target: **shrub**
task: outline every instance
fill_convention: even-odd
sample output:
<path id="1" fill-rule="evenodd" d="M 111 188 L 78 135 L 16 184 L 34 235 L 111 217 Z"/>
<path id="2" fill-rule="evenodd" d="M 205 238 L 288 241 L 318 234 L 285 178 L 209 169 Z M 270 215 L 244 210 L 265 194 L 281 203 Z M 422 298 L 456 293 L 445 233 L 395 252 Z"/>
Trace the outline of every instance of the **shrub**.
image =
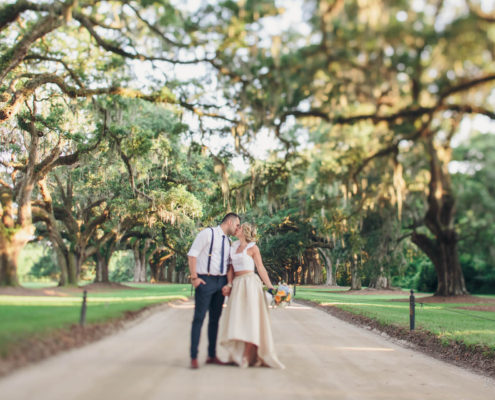
<path id="1" fill-rule="evenodd" d="M 110 260 L 109 267 L 109 280 L 113 282 L 128 282 L 133 280 L 134 274 L 134 257 L 132 251 L 116 251 L 112 256 Z"/>
<path id="2" fill-rule="evenodd" d="M 58 267 L 50 254 L 45 254 L 34 263 L 31 268 L 28 274 L 30 276 L 37 279 L 43 278 L 47 278 L 58 279 L 59 271 Z"/>

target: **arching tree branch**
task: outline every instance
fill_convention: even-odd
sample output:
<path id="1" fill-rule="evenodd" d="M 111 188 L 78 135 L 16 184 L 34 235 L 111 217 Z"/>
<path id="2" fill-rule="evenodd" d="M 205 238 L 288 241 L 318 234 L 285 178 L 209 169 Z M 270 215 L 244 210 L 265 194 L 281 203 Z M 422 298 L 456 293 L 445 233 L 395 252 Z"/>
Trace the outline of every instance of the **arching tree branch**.
<path id="1" fill-rule="evenodd" d="M 53 74 L 24 74 L 23 77 L 32 78 L 22 88 L 15 92 L 8 104 L 0 110 L 0 124 L 5 122 L 16 115 L 23 102 L 34 93 L 36 89 L 46 84 L 51 83 L 57 85 L 61 90 L 65 94 L 71 98 L 84 97 L 90 97 L 94 95 L 108 94 L 113 95 L 119 95 L 125 97 L 140 98 L 151 102 L 176 103 L 172 95 L 160 93 L 145 94 L 137 90 L 120 87 L 112 87 L 92 89 L 80 88 L 76 88 L 67 84 L 63 77 Z"/>
<path id="2" fill-rule="evenodd" d="M 108 51 L 129 59 L 133 59 L 151 61 L 162 61 L 174 64 L 196 64 L 202 62 L 209 62 L 212 61 L 206 58 L 201 59 L 183 60 L 176 60 L 165 57 L 151 56 L 135 53 L 131 53 L 101 37 L 94 29 L 95 25 L 88 17 L 81 13 L 74 13 L 73 16 L 89 33 L 95 40 L 99 46 Z"/>

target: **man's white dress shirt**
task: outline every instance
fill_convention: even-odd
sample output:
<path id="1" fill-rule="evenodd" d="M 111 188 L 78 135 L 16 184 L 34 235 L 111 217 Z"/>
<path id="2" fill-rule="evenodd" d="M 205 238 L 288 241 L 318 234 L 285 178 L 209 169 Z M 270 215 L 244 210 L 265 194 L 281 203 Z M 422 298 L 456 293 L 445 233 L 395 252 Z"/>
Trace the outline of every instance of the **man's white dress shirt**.
<path id="1" fill-rule="evenodd" d="M 213 228 L 214 238 L 210 267 L 210 275 L 226 275 L 229 255 L 230 255 L 230 243 L 227 235 L 223 231 L 220 226 L 218 226 Z M 208 257 L 212 235 L 211 228 L 205 228 L 197 235 L 188 253 L 188 256 L 192 256 L 197 258 L 196 269 L 197 274 L 208 274 L 207 266 L 208 264 Z M 222 236 L 225 236 L 224 243 L 224 263 L 223 274 L 220 270 L 221 256 L 222 240 Z"/>

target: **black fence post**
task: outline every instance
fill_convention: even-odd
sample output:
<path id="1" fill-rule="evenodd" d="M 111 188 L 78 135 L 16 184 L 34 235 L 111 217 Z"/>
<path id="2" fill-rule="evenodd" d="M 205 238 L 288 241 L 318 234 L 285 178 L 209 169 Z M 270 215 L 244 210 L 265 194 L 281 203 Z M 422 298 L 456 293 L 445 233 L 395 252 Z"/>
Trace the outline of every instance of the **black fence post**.
<path id="1" fill-rule="evenodd" d="M 415 329 L 415 298 L 413 289 L 411 289 L 410 294 L 411 292 L 410 299 L 410 329 L 411 331 Z"/>
<path id="2" fill-rule="evenodd" d="M 84 290 L 83 293 L 83 300 L 81 309 L 80 320 L 80 326 L 84 326 L 86 318 L 87 299 L 87 290 Z"/>

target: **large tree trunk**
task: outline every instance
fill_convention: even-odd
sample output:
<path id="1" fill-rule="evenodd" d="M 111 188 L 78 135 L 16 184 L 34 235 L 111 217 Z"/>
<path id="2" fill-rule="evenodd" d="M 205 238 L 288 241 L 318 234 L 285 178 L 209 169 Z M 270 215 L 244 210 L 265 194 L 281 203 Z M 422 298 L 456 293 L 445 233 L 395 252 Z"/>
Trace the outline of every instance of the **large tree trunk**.
<path id="1" fill-rule="evenodd" d="M 315 284 L 315 282 L 314 277 L 315 279 L 314 272 L 315 272 L 313 264 L 314 263 L 313 256 L 310 251 L 309 252 L 307 248 L 303 256 L 304 260 L 305 270 L 305 283 L 308 284 Z"/>
<path id="2" fill-rule="evenodd" d="M 17 249 L 10 246 L 7 248 L 1 245 L 0 250 L 2 253 L 0 259 L 0 286 L 11 286 L 15 287 L 20 285 L 19 284 L 17 273 L 17 262 L 20 249 Z"/>
<path id="3" fill-rule="evenodd" d="M 144 247 L 141 251 L 140 253 L 141 261 L 141 267 L 142 265 L 140 277 L 140 282 L 146 282 L 147 280 L 146 272 L 147 262 L 147 252 L 149 248 L 151 241 L 152 240 L 146 239 L 145 242 Z"/>
<path id="4" fill-rule="evenodd" d="M 316 248 L 309 248 L 305 250 L 306 265 L 309 272 L 310 282 L 313 284 L 318 285 L 323 283 L 323 268 L 319 254 Z"/>
<path id="5" fill-rule="evenodd" d="M 96 271 L 95 282 L 102 283 L 109 283 L 109 270 L 108 272 L 109 259 L 105 256 L 107 255 L 101 255 L 98 251 L 96 254 Z"/>
<path id="6" fill-rule="evenodd" d="M 151 277 L 154 282 L 163 282 L 167 280 L 165 275 L 166 269 L 166 261 L 172 257 L 174 257 L 174 253 L 169 251 L 162 248 L 157 248 L 152 254 L 149 258 Z"/>
<path id="7" fill-rule="evenodd" d="M 175 267 L 176 269 L 176 258 L 177 257 L 173 256 L 168 264 L 167 269 L 167 281 L 169 282 L 173 282 Z"/>
<path id="8" fill-rule="evenodd" d="M 44 222 L 47 229 L 48 236 L 54 248 L 58 266 L 60 270 L 59 286 L 65 286 L 69 284 L 69 258 L 68 260 L 69 251 L 63 240 L 60 232 L 57 227 L 56 219 L 53 210 L 53 204 L 51 195 L 47 183 L 46 176 L 37 183 L 45 205 L 34 206 L 32 210 L 34 222 Z"/>
<path id="9" fill-rule="evenodd" d="M 324 260 L 326 272 L 326 280 L 325 285 L 330 286 L 336 286 L 336 275 L 333 271 L 333 266 L 330 253 L 330 249 L 326 248 L 319 248 L 320 252 L 321 253 Z"/>
<path id="10" fill-rule="evenodd" d="M 5 286 L 18 286 L 19 284 L 17 273 L 17 268 L 18 258 L 21 251 L 31 238 L 35 231 L 32 221 L 31 198 L 32 193 L 36 179 L 36 175 L 35 166 L 38 159 L 38 150 L 39 138 L 34 128 L 34 123 L 31 123 L 31 142 L 29 146 L 28 162 L 22 178 L 16 191 L 11 188 L 0 186 L 0 209 L 1 213 L 0 230 L 0 285 Z M 15 222 L 14 214 L 17 214 L 17 222 Z M 14 192 L 18 193 L 14 199 Z"/>
<path id="11" fill-rule="evenodd" d="M 78 281 L 78 259 L 77 255 L 73 252 L 69 252 L 67 257 L 68 261 L 68 271 L 69 285 L 77 285 Z"/>
<path id="12" fill-rule="evenodd" d="M 101 264 L 102 271 L 101 275 L 102 274 L 101 278 L 103 283 L 109 283 L 109 259 L 106 257 L 104 257 L 103 261 L 104 261 L 102 265 Z"/>
<path id="13" fill-rule="evenodd" d="M 160 269 L 164 268 L 160 268 L 160 264 L 158 260 L 156 258 L 152 257 L 151 257 L 149 261 L 150 268 L 151 282 L 152 283 L 159 282 L 160 270 Z"/>
<path id="14" fill-rule="evenodd" d="M 112 243 L 107 245 L 106 251 L 104 255 L 104 263 L 102 267 L 102 282 L 106 283 L 110 283 L 109 276 L 109 266 L 110 260 L 112 256 L 116 249 L 116 244 L 117 243 L 113 242 Z"/>
<path id="15" fill-rule="evenodd" d="M 69 273 L 70 279 L 74 279 L 74 281 L 70 280 L 70 284 L 71 283 L 77 284 L 84 264 L 89 258 L 95 256 L 97 251 L 96 247 L 93 246 L 87 247 L 87 240 L 83 240 L 82 237 L 78 244 L 76 244 L 73 252 L 71 252 L 71 260 L 70 265 L 71 269 L 74 269 L 74 274 L 71 270 Z M 76 276 L 71 276 L 72 273 Z"/>
<path id="16" fill-rule="evenodd" d="M 20 253 L 32 237 L 34 233 L 34 226 L 30 225 L 16 230 L 15 233 L 11 233 L 7 230 L 4 229 L 5 225 L 0 224 L 0 286 L 19 286 L 19 282 L 17 272 L 18 260 Z"/>
<path id="17" fill-rule="evenodd" d="M 19 199 L 17 202 L 17 223 L 13 221 L 15 212 L 13 191 L 7 188 L 0 188 L 1 219 L 0 224 L 0 286 L 19 286 L 17 271 L 18 258 L 21 251 L 31 238 L 34 233 L 34 227 L 32 223 L 31 210 L 31 203 L 30 199 L 33 188 L 34 163 L 37 158 L 37 147 L 38 139 L 33 139 L 30 145 L 30 151 L 29 158 L 31 163 L 27 169 L 25 176 L 21 183 L 19 191 Z"/>
<path id="18" fill-rule="evenodd" d="M 54 248 L 56 253 L 58 266 L 59 266 L 61 273 L 59 281 L 59 286 L 68 286 L 66 285 L 75 286 L 79 283 L 77 277 L 78 277 L 76 264 L 76 255 L 70 252 L 66 247 L 62 248 L 54 244 Z"/>
<path id="19" fill-rule="evenodd" d="M 163 282 L 166 280 L 165 277 L 165 263 L 163 262 L 158 265 L 158 273 L 156 278 L 158 282 Z"/>
<path id="20" fill-rule="evenodd" d="M 147 260 L 146 255 L 151 242 L 149 239 L 146 239 L 142 248 L 141 247 L 141 242 L 137 241 L 133 248 L 135 262 L 134 277 L 133 282 L 147 282 L 146 272 L 146 268 Z"/>
<path id="21" fill-rule="evenodd" d="M 67 259 L 64 255 L 61 250 L 58 246 L 54 245 L 55 254 L 56 254 L 57 265 L 58 265 L 60 270 L 60 274 L 58 286 L 66 286 L 68 283 L 68 270 Z"/>
<path id="22" fill-rule="evenodd" d="M 108 261 L 107 257 L 99 255 L 96 259 L 96 270 L 98 271 L 97 275 L 98 281 L 96 282 L 106 283 L 110 283 L 110 281 L 108 277 Z"/>
<path id="23" fill-rule="evenodd" d="M 115 251 L 116 247 L 116 235 L 112 233 L 109 233 L 95 240 L 97 241 L 95 246 L 96 270 L 95 282 L 106 283 L 110 283 L 109 276 L 109 263 L 112 256 Z"/>
<path id="24" fill-rule="evenodd" d="M 379 289 L 377 290 L 384 289 L 390 289 L 390 281 L 386 275 L 383 266 L 380 266 L 380 270 L 379 275 L 372 280 L 369 285 L 370 288 Z"/>
<path id="25" fill-rule="evenodd" d="M 50 239 L 52 242 L 56 254 L 57 262 L 60 272 L 59 286 L 76 285 L 77 283 L 75 271 L 71 271 L 70 254 L 68 249 L 63 242 L 59 243 L 53 240 L 50 234 Z"/>
<path id="26" fill-rule="evenodd" d="M 137 243 L 133 246 L 134 262 L 134 271 L 133 282 L 140 282 L 141 272 L 142 268 L 141 263 L 141 258 L 139 252 L 139 242 L 135 242 Z"/>
<path id="27" fill-rule="evenodd" d="M 153 262 L 150 261 L 150 268 L 152 277 L 155 282 L 166 282 L 165 271 L 166 266 L 165 261 L 159 260 L 153 260 Z"/>
<path id="28" fill-rule="evenodd" d="M 351 290 L 361 290 L 362 287 L 360 270 L 356 254 L 355 253 L 351 259 Z"/>
<path id="29" fill-rule="evenodd" d="M 412 238 L 412 242 L 416 244 L 419 248 L 425 252 L 433 263 L 437 274 L 438 284 L 435 295 L 442 296 L 451 296 L 464 295 L 468 293 L 465 284 L 464 277 L 459 260 L 457 246 L 457 237 L 455 231 L 451 231 L 449 236 L 449 232 L 444 232 L 444 236 L 435 240 L 432 239 L 423 234 L 413 233 Z"/>
<path id="30" fill-rule="evenodd" d="M 300 256 L 299 258 L 300 266 L 298 269 L 300 278 L 299 278 L 301 283 L 300 284 L 304 285 L 308 284 L 308 273 L 309 275 L 308 269 L 306 266 L 306 264 L 304 256 Z"/>
<path id="31" fill-rule="evenodd" d="M 27 242 L 27 239 L 23 239 L 24 233 L 19 231 L 10 237 L 9 237 L 8 233 L 0 232 L 0 286 L 19 286 L 19 283 L 17 273 L 17 266 L 19 254 Z"/>
<path id="32" fill-rule="evenodd" d="M 339 273 L 339 268 L 342 269 L 341 266 L 341 261 L 339 257 L 336 257 L 335 260 L 335 279 L 336 285 L 338 285 L 337 281 L 337 277 Z M 345 269 L 345 264 L 344 267 Z M 342 275 L 342 270 L 341 273 Z"/>
<path id="33" fill-rule="evenodd" d="M 431 174 L 428 198 L 428 209 L 424 219 L 426 227 L 433 234 L 433 238 L 417 232 L 413 232 L 412 240 L 430 259 L 435 267 L 438 279 L 438 285 L 435 295 L 444 296 L 454 296 L 468 294 L 459 259 L 457 245 L 458 239 L 454 226 L 455 200 L 452 191 L 449 172 L 446 168 L 451 155 L 444 148 L 444 159 L 442 164 L 432 138 L 427 142 L 427 149 L 430 156 L 430 170 Z"/>
<path id="34" fill-rule="evenodd" d="M 379 257 L 378 255 L 377 260 L 378 264 L 379 262 L 378 275 L 372 278 L 370 282 L 368 287 L 373 288 L 378 290 L 383 289 L 390 289 L 390 280 L 388 275 L 387 272 L 384 267 L 384 263 L 386 262 L 386 257 Z"/>
<path id="35" fill-rule="evenodd" d="M 104 263 L 103 258 L 101 255 L 97 255 L 96 257 L 95 276 L 94 282 L 97 283 L 101 283 L 102 281 L 102 264 Z"/>
<path id="36" fill-rule="evenodd" d="M 86 241 L 80 238 L 79 243 L 74 246 L 74 250 L 65 247 L 64 254 L 66 254 L 66 263 L 68 271 L 68 285 L 77 285 L 79 277 L 81 273 L 82 267 L 88 258 L 95 256 L 98 250 L 95 246 L 86 247 Z M 107 258 L 106 255 L 102 256 L 105 260 L 102 261 L 103 270 L 102 271 L 101 279 L 108 281 L 108 264 L 111 254 Z M 77 235 L 70 231 L 72 237 L 77 237 Z M 97 270 L 98 268 L 98 259 L 96 259 L 97 263 Z"/>
<path id="37" fill-rule="evenodd" d="M 82 252 L 76 251 L 75 253 L 75 257 L 76 265 L 75 263 L 76 269 L 76 274 L 78 280 L 81 275 L 82 267 L 85 262 L 87 258 L 84 256 Z"/>

